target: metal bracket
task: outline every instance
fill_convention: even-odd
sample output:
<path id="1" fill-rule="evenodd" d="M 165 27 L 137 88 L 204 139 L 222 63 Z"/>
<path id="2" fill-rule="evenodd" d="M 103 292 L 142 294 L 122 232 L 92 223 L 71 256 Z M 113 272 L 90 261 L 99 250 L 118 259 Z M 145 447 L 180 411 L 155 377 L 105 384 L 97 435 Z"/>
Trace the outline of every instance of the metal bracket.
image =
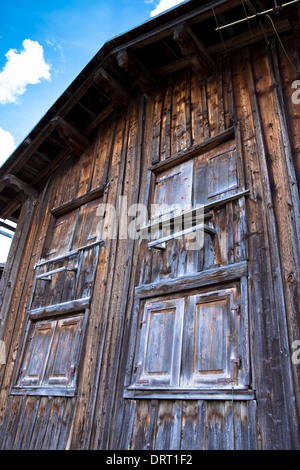
<path id="1" fill-rule="evenodd" d="M 134 373 L 138 374 L 137 375 L 136 383 L 139 384 L 149 384 L 149 380 L 144 379 L 140 379 L 141 373 L 141 368 L 142 364 L 140 363 L 138 363 L 134 365 Z"/>
<path id="2" fill-rule="evenodd" d="M 235 305 L 233 301 L 233 292 L 231 291 L 225 293 L 226 296 L 230 296 L 230 308 L 231 310 L 235 310 L 238 315 L 240 312 L 240 307 L 239 305 Z M 224 294 L 222 291 L 220 294 L 219 292 L 219 296 L 223 296 Z"/>
<path id="3" fill-rule="evenodd" d="M 142 328 L 142 325 L 146 324 L 148 322 L 145 320 L 141 320 L 139 324 L 139 327 Z"/>
<path id="4" fill-rule="evenodd" d="M 230 364 L 230 377 L 220 378 L 218 378 L 218 382 L 224 382 L 229 383 L 234 382 L 235 376 L 234 378 L 235 373 L 235 369 L 238 369 L 240 366 L 240 360 L 239 358 L 237 359 L 231 359 Z M 235 366 L 236 364 L 236 368 Z"/>

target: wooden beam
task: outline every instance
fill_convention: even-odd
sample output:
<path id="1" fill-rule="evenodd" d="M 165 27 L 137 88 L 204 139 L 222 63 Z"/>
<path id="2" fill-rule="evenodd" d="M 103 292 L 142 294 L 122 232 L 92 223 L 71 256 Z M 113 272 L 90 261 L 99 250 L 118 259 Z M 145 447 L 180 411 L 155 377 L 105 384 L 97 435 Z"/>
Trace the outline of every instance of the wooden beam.
<path id="1" fill-rule="evenodd" d="M 97 116 L 87 125 L 83 132 L 86 135 L 88 135 L 102 122 L 116 109 L 116 106 L 114 102 L 111 102 L 99 112 Z"/>
<path id="2" fill-rule="evenodd" d="M 121 51 L 130 47 L 131 50 L 138 49 L 151 44 L 172 35 L 174 30 L 178 25 L 178 18 L 177 18 L 156 28 L 152 29 L 148 32 L 139 36 L 139 37 L 129 41 L 122 45 L 115 48 L 112 52 L 112 54 L 117 54 Z M 203 5 L 192 11 L 182 15 L 181 20 L 184 21 L 188 21 L 190 25 L 197 24 L 206 20 L 214 17 L 214 13 L 217 15 L 220 13 L 225 12 L 236 7 L 241 5 L 241 0 L 230 0 L 230 6 L 228 0 L 219 0 L 214 2 Z M 214 12 L 212 8 L 214 8 Z"/>
<path id="3" fill-rule="evenodd" d="M 96 73 L 94 77 L 95 83 L 100 86 L 111 99 L 114 103 L 122 109 L 127 109 L 130 102 L 132 98 L 128 92 L 112 77 L 101 67 Z"/>
<path id="4" fill-rule="evenodd" d="M 155 76 L 158 77 L 165 76 L 190 66 L 188 59 L 185 57 L 180 59 L 179 59 L 158 68 L 155 72 Z"/>
<path id="5" fill-rule="evenodd" d="M 297 14 L 295 14 L 295 7 L 294 4 L 292 8 L 292 6 L 287 7 L 284 11 L 285 17 L 289 20 L 291 27 L 293 30 L 297 38 L 299 38 L 300 36 L 300 27 L 299 18 Z"/>
<path id="6" fill-rule="evenodd" d="M 258 42 L 265 39 L 265 36 L 261 28 L 257 27 L 252 29 L 252 36 L 247 32 L 236 36 L 210 47 L 205 51 L 212 57 L 218 57 L 224 55 L 224 53 L 230 52 L 252 44 L 253 41 Z M 168 64 L 160 67 L 155 72 L 155 76 L 158 77 L 164 76 L 190 66 L 190 63 L 187 57 L 183 57 Z M 275 22 L 278 33 L 282 33 L 291 29 L 290 23 L 286 18 Z M 265 24 L 264 29 L 265 33 L 269 38 L 275 35 L 275 32 L 272 24 Z"/>
<path id="7" fill-rule="evenodd" d="M 38 186 L 44 181 L 57 169 L 61 162 L 65 161 L 69 156 L 71 152 L 70 148 L 66 147 L 56 155 L 56 157 L 52 160 L 49 163 L 43 170 L 41 170 L 37 177 L 32 180 L 32 184 L 36 186 L 37 185 Z"/>
<path id="8" fill-rule="evenodd" d="M 240 49 L 244 47 L 260 41 L 265 40 L 265 35 L 269 38 L 276 34 L 272 24 L 267 23 L 263 26 L 263 30 L 259 27 L 252 29 L 252 34 L 248 31 L 239 35 L 233 37 L 224 41 L 224 43 L 219 43 L 213 46 L 207 47 L 207 52 L 214 57 L 221 56 L 228 52 Z M 275 27 L 278 34 L 279 34 L 292 29 L 291 28 L 289 20 L 285 18 L 274 22 Z"/>
<path id="9" fill-rule="evenodd" d="M 92 71 L 92 72 L 82 83 L 75 92 L 70 95 L 70 97 L 63 106 L 59 109 L 59 115 L 63 118 L 68 115 L 71 110 L 86 93 L 94 84 L 94 78 L 95 73 L 98 69 Z M 114 59 L 114 56 L 109 52 L 103 59 L 100 63 L 99 68 L 107 68 L 111 63 Z"/>
<path id="10" fill-rule="evenodd" d="M 37 197 L 38 193 L 34 188 L 21 180 L 15 176 L 11 174 L 8 174 L 3 177 L 2 181 L 4 182 L 6 186 L 12 187 L 15 191 L 20 192 L 26 196 L 24 197 L 28 197 L 30 196 L 34 198 L 34 199 Z"/>
<path id="11" fill-rule="evenodd" d="M 24 201 L 24 196 L 23 198 L 20 194 L 14 198 L 10 204 L 3 209 L 0 213 L 0 217 L 4 219 L 8 219 L 13 221 L 16 219 L 12 218 L 12 214 L 15 212 L 23 205 Z"/>
<path id="12" fill-rule="evenodd" d="M 150 95 L 154 92 L 156 85 L 156 80 L 152 74 L 148 70 L 128 49 L 126 49 L 119 52 L 117 56 L 118 65 L 128 73 L 128 75 L 132 77 L 136 83 L 142 90 L 146 95 Z"/>
<path id="13" fill-rule="evenodd" d="M 173 34 L 173 38 L 179 46 L 184 56 L 186 56 L 191 67 L 196 74 L 201 77 L 209 77 L 212 73 L 216 65 L 214 61 L 207 52 L 201 41 L 197 37 L 190 28 L 187 23 L 183 23 L 177 28 L 175 30 Z"/>
<path id="14" fill-rule="evenodd" d="M 34 153 L 47 138 L 53 131 L 55 125 L 50 121 L 35 138 L 31 142 L 29 146 L 24 150 L 21 153 L 10 165 L 9 170 L 6 174 L 13 173 L 17 174 L 20 170 L 26 163 Z M 0 191 L 4 190 L 5 185 L 3 181 L 0 181 Z"/>
<path id="15" fill-rule="evenodd" d="M 59 153 L 50 163 L 50 164 L 46 166 L 44 170 L 41 171 L 37 177 L 32 180 L 32 185 L 39 185 L 42 181 L 47 179 L 48 176 L 59 166 L 60 162 L 65 160 L 68 156 L 71 150 L 67 147 Z M 15 198 L 8 203 L 1 213 L 2 218 L 10 218 L 10 220 L 15 221 L 11 216 L 23 203 L 23 199 L 19 194 Z"/>
<path id="16" fill-rule="evenodd" d="M 69 124 L 63 119 L 58 116 L 51 120 L 59 134 L 60 137 L 64 140 L 66 144 L 72 151 L 78 155 L 80 155 L 84 152 L 88 145 L 88 139 L 82 135 L 79 131 Z"/>

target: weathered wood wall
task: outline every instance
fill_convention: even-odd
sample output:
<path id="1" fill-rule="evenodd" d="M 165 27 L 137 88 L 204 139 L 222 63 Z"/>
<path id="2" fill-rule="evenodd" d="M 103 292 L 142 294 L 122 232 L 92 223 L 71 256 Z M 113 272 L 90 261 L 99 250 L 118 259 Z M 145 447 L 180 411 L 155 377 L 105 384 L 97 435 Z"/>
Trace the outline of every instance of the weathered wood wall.
<path id="1" fill-rule="evenodd" d="M 7 449 L 254 449 L 298 448 L 300 368 L 291 362 L 291 343 L 300 338 L 299 323 L 299 196 L 295 178 L 299 173 L 299 124 L 297 107 L 291 101 L 291 84 L 298 74 L 275 39 L 268 48 L 264 42 L 225 56 L 219 60 L 217 74 L 202 83 L 188 68 L 161 79 L 156 93 L 149 97 L 140 96 L 122 115 L 116 113 L 99 126 L 89 147 L 80 159 L 71 156 L 53 176 L 31 209 L 31 222 L 28 218 L 28 203 L 23 206 L 21 218 L 10 257 L 17 256 L 17 264 L 8 263 L 1 285 L 3 304 L 8 312 L 4 338 L 8 355 L 6 365 L 0 365 L 1 392 L 0 401 L 0 448 Z M 78 379 L 78 392 L 74 398 L 56 397 L 14 396 L 9 394 L 14 366 L 21 341 L 26 309 L 34 276 L 33 266 L 40 258 L 50 220 L 50 210 L 109 181 L 104 194 L 104 202 L 117 206 L 119 196 L 127 196 L 128 204 L 147 202 L 149 187 L 148 168 L 214 136 L 235 124 L 241 136 L 239 157 L 243 164 L 245 187 L 250 189 L 250 196 L 245 199 L 245 208 L 234 201 L 214 212 L 215 221 L 220 228 L 220 243 L 216 250 L 210 237 L 205 237 L 205 245 L 200 254 L 183 252 L 179 240 L 170 243 L 165 253 L 158 250 L 147 250 L 146 241 L 125 240 L 118 238 L 107 241 L 100 253 L 93 296 Z M 256 391 L 256 399 L 248 401 L 223 401 L 197 400 L 123 399 L 123 393 L 135 286 L 239 261 L 246 259 L 249 263 L 249 311 L 252 384 Z M 294 38 L 287 35 L 285 42 L 289 56 L 293 58 Z M 246 211 L 246 231 L 241 230 L 240 217 Z M 22 230 L 29 235 L 22 238 Z"/>

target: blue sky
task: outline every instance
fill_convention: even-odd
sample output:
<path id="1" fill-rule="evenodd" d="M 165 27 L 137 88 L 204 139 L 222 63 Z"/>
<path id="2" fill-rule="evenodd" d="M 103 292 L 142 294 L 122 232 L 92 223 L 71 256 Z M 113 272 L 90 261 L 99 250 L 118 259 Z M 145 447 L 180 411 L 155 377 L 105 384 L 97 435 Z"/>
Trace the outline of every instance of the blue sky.
<path id="1" fill-rule="evenodd" d="M 108 40 L 131 29 L 183 1 L 177 0 L 45 0 L 40 1 L 30 0 L 0 0 L 0 166 L 31 131 L 47 111 L 103 45 Z M 5 262 L 11 239 L 0 235 L 0 262 Z"/>

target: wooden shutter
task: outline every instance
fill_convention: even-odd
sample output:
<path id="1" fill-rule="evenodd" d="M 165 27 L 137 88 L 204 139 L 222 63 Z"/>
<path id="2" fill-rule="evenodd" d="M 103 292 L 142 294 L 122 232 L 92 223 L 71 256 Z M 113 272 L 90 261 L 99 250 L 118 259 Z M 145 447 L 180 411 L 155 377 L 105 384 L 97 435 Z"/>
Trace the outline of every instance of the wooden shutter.
<path id="1" fill-rule="evenodd" d="M 203 204 L 212 201 L 212 198 L 219 199 L 220 197 L 227 196 L 233 191 L 237 190 L 238 186 L 237 156 L 236 149 L 236 145 L 234 140 L 232 140 L 223 144 L 212 150 L 195 158 L 194 163 L 193 200 L 194 205 Z"/>
<path id="2" fill-rule="evenodd" d="M 22 387 L 45 387 L 53 385 L 62 386 L 74 386 L 75 371 L 78 359 L 81 332 L 83 324 L 84 314 L 78 315 L 58 320 L 48 321 L 39 321 L 33 322 L 29 339 L 26 345 L 25 351 L 25 355 L 19 378 L 18 385 Z"/>
<path id="3" fill-rule="evenodd" d="M 225 385 L 238 385 L 239 353 L 238 349 L 239 331 L 239 314 L 238 295 L 236 287 L 231 288 L 189 297 L 185 323 L 185 345 L 183 357 L 183 370 L 182 385 L 189 386 L 221 388 Z"/>
<path id="4" fill-rule="evenodd" d="M 46 255 L 47 258 L 53 258 L 68 251 L 69 251 L 72 234 L 74 230 L 75 225 L 77 216 L 77 210 L 68 213 L 57 218 L 54 227 L 49 235 L 48 244 L 48 249 Z"/>
<path id="5" fill-rule="evenodd" d="M 33 323 L 30 330 L 29 337 L 26 346 L 26 351 L 22 366 L 18 385 L 23 386 L 38 386 L 42 384 L 46 365 L 50 352 L 53 340 L 56 325 L 56 321 L 42 321 Z"/>
<path id="6" fill-rule="evenodd" d="M 85 204 L 57 218 L 55 225 L 49 231 L 47 257 L 50 262 L 40 267 L 38 275 L 45 273 L 44 279 L 37 279 L 32 299 L 31 309 L 38 308 L 47 305 L 53 305 L 79 298 L 91 296 L 98 259 L 99 247 L 95 246 L 94 242 L 98 241 L 100 226 L 99 224 L 100 218 L 97 214 L 97 210 L 103 199 L 100 197 Z M 92 244 L 91 249 L 89 246 L 80 252 L 76 252 L 72 256 L 68 253 Z M 65 254 L 69 255 L 55 261 L 55 258 Z M 47 272 L 55 271 L 51 276 L 47 278 Z"/>
<path id="7" fill-rule="evenodd" d="M 189 161 L 161 173 L 157 177 L 153 204 L 158 205 L 152 208 L 151 213 L 151 217 L 153 221 L 162 220 L 168 218 L 172 215 L 177 215 L 183 211 L 184 206 L 192 203 L 192 188 L 193 166 L 193 161 Z M 169 209 L 165 210 L 163 206 L 157 206 L 164 204 L 169 205 Z"/>
<path id="8" fill-rule="evenodd" d="M 76 316 L 62 319 L 58 321 L 48 361 L 43 384 L 45 385 L 74 386 L 74 381 L 75 371 L 79 349 L 79 343 L 83 320 L 83 315 L 78 315 Z"/>
<path id="9" fill-rule="evenodd" d="M 196 206 L 200 204 L 205 204 L 207 201 L 208 183 L 207 172 L 208 174 L 207 166 L 207 162 L 199 159 L 195 159 L 194 178 L 194 186 L 193 190 L 194 198 L 194 205 Z"/>
<path id="10" fill-rule="evenodd" d="M 97 214 L 97 210 L 99 206 L 102 202 L 102 198 L 98 198 L 81 206 L 78 210 L 79 212 L 74 235 L 72 242 L 72 249 L 76 249 L 82 246 L 95 242 L 97 239 L 98 234 L 97 231 L 97 225 L 99 221 L 99 218 Z"/>
<path id="11" fill-rule="evenodd" d="M 184 313 L 184 299 L 175 299 L 177 300 L 150 301 L 145 304 L 142 317 L 140 320 L 140 329 L 139 342 L 135 366 L 135 386 L 148 386 L 153 387 L 176 386 L 179 384 L 183 317 Z"/>
<path id="12" fill-rule="evenodd" d="M 237 160 L 236 151 L 235 147 L 229 149 L 221 151 L 209 158 L 209 175 L 208 198 L 216 197 L 220 197 L 220 195 L 227 195 L 228 191 L 231 191 L 238 188 L 237 169 Z"/>

